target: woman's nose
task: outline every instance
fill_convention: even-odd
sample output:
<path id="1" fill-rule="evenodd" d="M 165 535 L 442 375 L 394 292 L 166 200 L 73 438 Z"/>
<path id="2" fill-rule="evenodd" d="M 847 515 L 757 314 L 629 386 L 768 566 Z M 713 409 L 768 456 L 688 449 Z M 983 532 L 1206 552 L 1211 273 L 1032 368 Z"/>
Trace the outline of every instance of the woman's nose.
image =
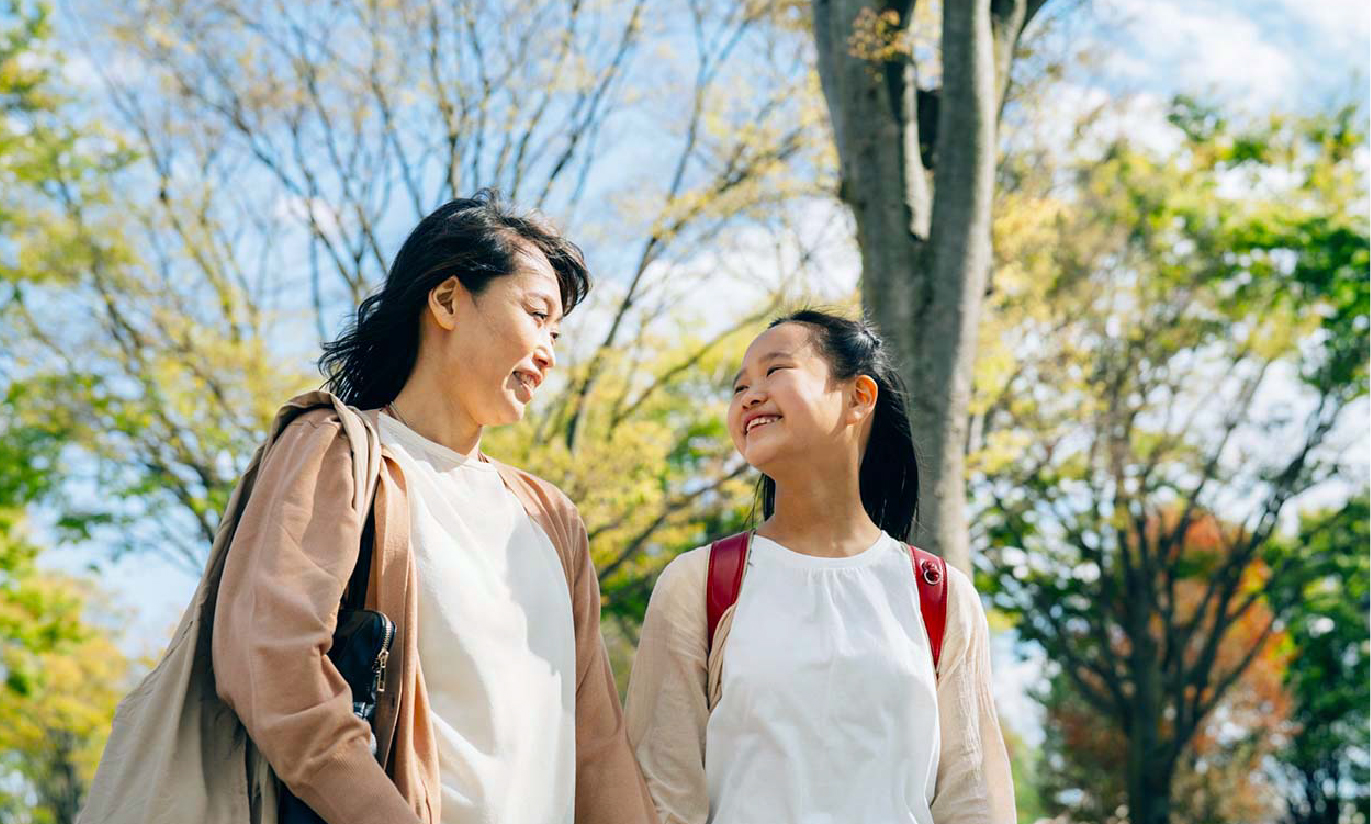
<path id="1" fill-rule="evenodd" d="M 545 373 L 553 368 L 556 364 L 556 359 L 554 350 L 551 344 L 542 344 L 534 351 L 534 360 L 538 367 Z"/>

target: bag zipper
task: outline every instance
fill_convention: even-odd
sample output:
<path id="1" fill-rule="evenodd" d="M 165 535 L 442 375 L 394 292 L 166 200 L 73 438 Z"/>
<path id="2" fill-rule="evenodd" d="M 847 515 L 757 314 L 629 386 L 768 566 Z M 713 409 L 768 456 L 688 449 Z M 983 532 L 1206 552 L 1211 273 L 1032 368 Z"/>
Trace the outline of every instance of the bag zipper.
<path id="1" fill-rule="evenodd" d="M 372 689 L 376 694 L 384 693 L 384 678 L 386 671 L 390 647 L 393 641 L 394 627 L 393 622 L 387 621 L 385 627 L 385 632 L 382 646 L 376 657 L 373 667 L 373 682 Z"/>

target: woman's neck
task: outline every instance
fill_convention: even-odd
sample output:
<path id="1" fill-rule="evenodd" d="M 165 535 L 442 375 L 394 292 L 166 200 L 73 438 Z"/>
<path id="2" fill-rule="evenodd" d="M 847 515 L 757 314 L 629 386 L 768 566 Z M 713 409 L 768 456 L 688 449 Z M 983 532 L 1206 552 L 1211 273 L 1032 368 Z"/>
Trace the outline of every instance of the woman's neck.
<path id="1" fill-rule="evenodd" d="M 831 467 L 820 466 L 810 459 L 794 473 L 778 472 L 773 476 L 776 482 L 775 509 L 773 515 L 757 530 L 759 534 L 798 552 L 822 557 L 842 557 L 854 555 L 871 546 L 880 535 L 880 528 L 870 519 L 861 501 L 858 467 L 850 461 L 842 461 Z"/>
<path id="2" fill-rule="evenodd" d="M 426 380 L 420 369 L 416 369 L 414 374 L 388 408 L 405 426 L 427 439 L 440 444 L 457 453 L 470 457 L 477 453 L 483 428 L 473 420 L 467 411 L 432 387 L 432 381 Z"/>

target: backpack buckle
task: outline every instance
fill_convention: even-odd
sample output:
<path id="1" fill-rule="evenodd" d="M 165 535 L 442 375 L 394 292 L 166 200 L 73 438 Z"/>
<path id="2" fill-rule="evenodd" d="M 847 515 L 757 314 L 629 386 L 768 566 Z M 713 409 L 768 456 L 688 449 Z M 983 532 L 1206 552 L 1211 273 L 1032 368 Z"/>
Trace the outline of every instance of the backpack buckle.
<path id="1" fill-rule="evenodd" d="M 937 586 L 941 580 L 941 573 L 936 564 L 930 560 L 926 560 L 921 563 L 921 573 L 924 581 L 928 586 Z"/>

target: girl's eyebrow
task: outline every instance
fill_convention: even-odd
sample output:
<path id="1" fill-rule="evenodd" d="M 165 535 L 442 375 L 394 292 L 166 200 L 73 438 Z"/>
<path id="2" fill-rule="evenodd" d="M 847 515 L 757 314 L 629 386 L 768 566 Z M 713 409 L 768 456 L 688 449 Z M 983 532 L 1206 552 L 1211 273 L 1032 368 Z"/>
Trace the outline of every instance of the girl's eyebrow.
<path id="1" fill-rule="evenodd" d="M 792 352 L 776 350 L 762 356 L 759 360 L 763 364 L 780 358 L 791 357 Z M 743 371 L 740 369 L 734 378 L 732 382 L 735 386 L 742 377 Z"/>

